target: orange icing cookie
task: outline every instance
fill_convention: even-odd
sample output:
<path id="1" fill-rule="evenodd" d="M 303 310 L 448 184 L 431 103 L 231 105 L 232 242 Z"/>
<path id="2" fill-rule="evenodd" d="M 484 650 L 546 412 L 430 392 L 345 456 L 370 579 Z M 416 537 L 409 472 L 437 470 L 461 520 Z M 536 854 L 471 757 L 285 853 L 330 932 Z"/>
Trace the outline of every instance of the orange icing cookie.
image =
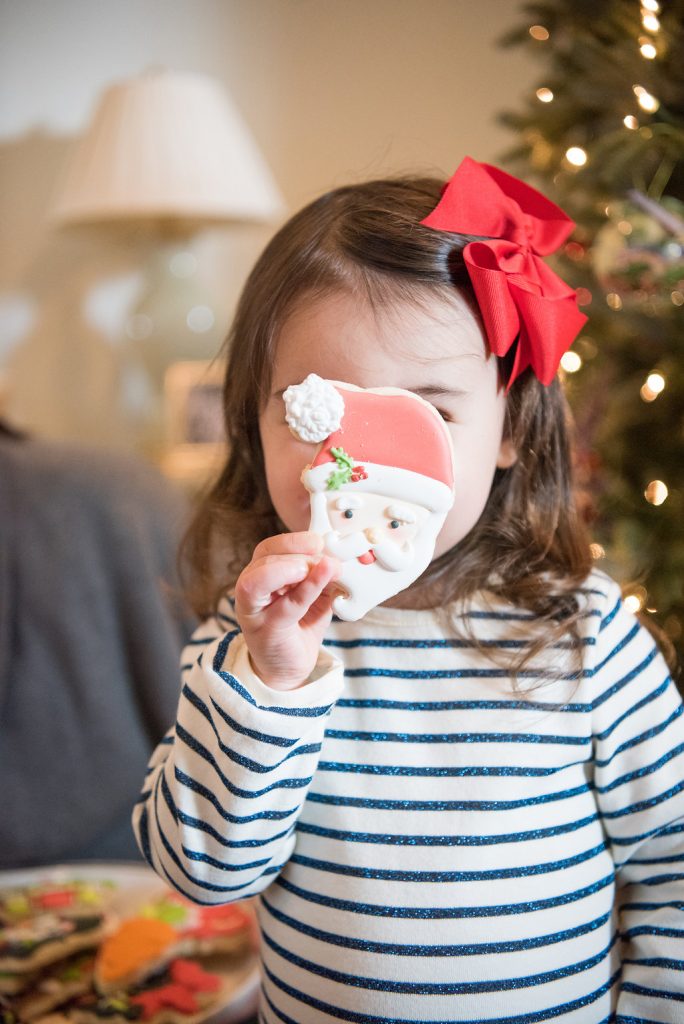
<path id="1" fill-rule="evenodd" d="M 168 923 L 160 920 L 143 917 L 137 917 L 126 920 L 111 937 L 102 944 L 98 957 L 98 976 L 105 985 L 110 986 L 119 981 L 124 981 L 132 975 L 137 975 L 141 969 L 161 959 L 178 941 L 178 931 Z"/>

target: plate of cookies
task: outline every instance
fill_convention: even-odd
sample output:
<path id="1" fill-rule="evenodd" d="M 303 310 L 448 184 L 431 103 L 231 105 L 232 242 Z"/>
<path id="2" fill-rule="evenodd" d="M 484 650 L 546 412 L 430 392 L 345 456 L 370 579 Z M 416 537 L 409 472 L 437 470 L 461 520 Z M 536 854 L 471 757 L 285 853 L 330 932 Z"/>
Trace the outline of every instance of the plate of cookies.
<path id="1" fill-rule="evenodd" d="M 236 1024 L 254 1013 L 259 983 L 257 924 L 251 899 L 222 906 L 197 906 L 166 886 L 151 870 L 141 864 L 72 864 L 0 874 L 0 1024 Z"/>

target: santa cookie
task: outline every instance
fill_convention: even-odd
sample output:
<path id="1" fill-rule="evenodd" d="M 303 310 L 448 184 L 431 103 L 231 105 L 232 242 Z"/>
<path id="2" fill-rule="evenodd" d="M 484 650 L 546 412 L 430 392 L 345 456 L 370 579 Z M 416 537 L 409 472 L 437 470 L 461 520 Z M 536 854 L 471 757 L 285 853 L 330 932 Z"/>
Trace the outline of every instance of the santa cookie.
<path id="1" fill-rule="evenodd" d="M 438 534 L 454 501 L 453 451 L 449 431 L 435 408 L 412 392 L 391 388 L 363 389 L 310 374 L 302 383 L 285 389 L 286 422 L 297 438 L 320 446 L 302 473 L 302 482 L 311 495 L 311 530 L 323 536 L 325 552 L 341 560 L 342 571 L 336 582 L 343 592 L 333 602 L 334 613 L 344 620 L 355 621 L 372 608 L 409 586 L 430 565 Z"/>

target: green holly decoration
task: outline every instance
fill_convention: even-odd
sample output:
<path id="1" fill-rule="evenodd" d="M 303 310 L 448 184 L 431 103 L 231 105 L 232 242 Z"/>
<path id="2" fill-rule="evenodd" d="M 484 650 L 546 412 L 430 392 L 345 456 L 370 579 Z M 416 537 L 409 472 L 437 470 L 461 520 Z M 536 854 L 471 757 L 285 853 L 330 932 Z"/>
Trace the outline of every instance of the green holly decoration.
<path id="1" fill-rule="evenodd" d="M 330 452 L 334 458 L 338 469 L 333 470 L 327 479 L 326 490 L 337 490 L 344 484 L 351 480 L 353 467 L 353 461 L 349 455 L 341 448 L 331 448 Z"/>

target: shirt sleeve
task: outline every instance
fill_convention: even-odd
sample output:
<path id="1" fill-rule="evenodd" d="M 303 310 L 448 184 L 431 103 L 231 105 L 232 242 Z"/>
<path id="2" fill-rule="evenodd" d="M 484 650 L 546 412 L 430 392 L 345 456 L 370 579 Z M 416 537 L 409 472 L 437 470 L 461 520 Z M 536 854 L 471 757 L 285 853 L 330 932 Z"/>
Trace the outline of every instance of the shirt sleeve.
<path id="1" fill-rule="evenodd" d="M 159 875 L 195 902 L 209 904 L 225 903 L 254 895 L 267 887 L 286 863 L 294 848 L 296 823 L 317 765 L 327 719 L 343 687 L 343 665 L 323 648 L 309 682 L 294 691 L 282 692 L 269 688 L 252 672 L 244 640 L 227 606 L 226 614 L 199 627 L 183 654 L 182 687 L 176 723 L 152 755 L 142 794 L 133 813 L 133 826 L 143 856 Z"/>
<path id="2" fill-rule="evenodd" d="M 650 633 L 624 608 L 617 583 L 610 582 L 596 640 L 594 665 L 591 671 L 596 798 L 615 866 L 621 945 L 622 973 L 617 1011 L 618 1024 L 681 1022 L 684 1018 L 684 724 L 682 702 L 669 673 L 668 668 Z"/>

